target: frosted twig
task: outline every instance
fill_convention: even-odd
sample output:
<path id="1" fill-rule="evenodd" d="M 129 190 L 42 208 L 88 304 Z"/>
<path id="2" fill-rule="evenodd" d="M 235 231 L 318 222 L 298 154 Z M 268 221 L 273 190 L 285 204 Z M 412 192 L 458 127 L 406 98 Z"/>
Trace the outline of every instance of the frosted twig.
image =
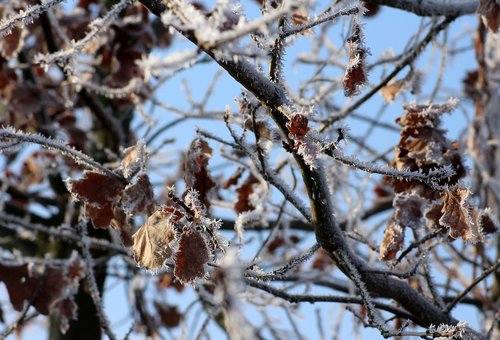
<path id="1" fill-rule="evenodd" d="M 27 230 L 41 233 L 69 242 L 80 244 L 82 241 L 81 237 L 75 234 L 66 232 L 64 229 L 53 227 L 55 226 L 49 227 L 35 223 L 31 223 L 20 217 L 11 215 L 0 211 L 0 220 L 1 228 L 4 228 L 19 232 L 21 228 Z M 91 237 L 87 237 L 87 239 L 91 248 L 99 249 L 110 250 L 122 255 L 128 256 L 129 254 L 124 247 L 111 243 L 105 240 Z"/>
<path id="2" fill-rule="evenodd" d="M 83 38 L 77 41 L 72 41 L 70 46 L 62 50 L 49 54 L 39 54 L 35 56 L 34 61 L 36 63 L 47 65 L 66 60 L 71 57 L 83 51 L 97 36 L 101 32 L 105 30 L 113 23 L 115 18 L 130 4 L 136 0 L 121 0 L 119 3 L 115 4 L 105 16 L 96 19 L 88 26 L 90 30 Z"/>
<path id="3" fill-rule="evenodd" d="M 42 136 L 41 134 L 32 134 L 17 130 L 12 127 L 2 127 L 0 130 L 0 141 L 3 145 L 5 139 L 8 142 L 37 144 L 47 149 L 59 151 L 61 154 L 69 157 L 77 163 L 88 167 L 93 170 L 117 179 L 122 182 L 126 182 L 125 178 L 106 168 L 85 154 L 67 145 L 61 140 L 53 139 L 49 137 Z M 0 153 L 2 150 L 2 146 L 0 143 Z"/>
<path id="4" fill-rule="evenodd" d="M 438 185 L 436 182 L 441 179 L 445 178 L 449 178 L 455 175 L 455 170 L 450 166 L 443 166 L 443 167 L 431 170 L 427 174 L 420 171 L 399 170 L 370 163 L 363 162 L 352 156 L 346 156 L 327 144 L 322 146 L 323 152 L 334 159 L 344 164 L 369 173 L 384 175 L 390 177 L 422 182 L 427 184 L 437 190 L 442 190 L 442 186 Z"/>
<path id="5" fill-rule="evenodd" d="M 282 276 L 302 263 L 306 261 L 311 258 L 314 254 L 321 246 L 317 243 L 310 248 L 301 254 L 291 259 L 288 263 L 281 267 L 269 273 L 262 273 L 256 272 L 251 270 L 246 272 L 246 276 L 254 278 L 261 280 L 272 280 L 278 278 Z"/>
<path id="6" fill-rule="evenodd" d="M 303 202 L 276 173 L 270 170 L 269 171 L 270 167 L 266 164 L 265 169 L 261 169 L 260 162 L 258 158 L 255 154 L 245 142 L 242 138 L 238 138 L 237 134 L 232 128 L 229 122 L 228 117 L 228 111 L 226 111 L 224 117 L 225 122 L 228 129 L 233 139 L 248 156 L 261 174 L 265 173 L 267 181 L 277 188 L 290 203 L 310 222 L 312 222 L 312 217 L 310 213 Z M 264 158 L 264 162 L 267 163 L 265 159 Z"/>
<path id="7" fill-rule="evenodd" d="M 87 272 L 86 279 L 90 295 L 94 303 L 101 327 L 106 334 L 110 340 L 115 340 L 116 338 L 110 327 L 110 323 L 104 311 L 103 304 L 99 291 L 94 273 L 93 264 L 93 260 L 90 252 L 88 238 L 87 226 L 85 221 L 81 220 L 78 224 L 78 228 L 81 235 L 82 241 L 82 252 L 86 265 Z"/>
<path id="8" fill-rule="evenodd" d="M 17 26 L 30 24 L 38 17 L 44 12 L 64 1 L 65 0 L 50 0 L 41 4 L 37 4 L 29 7 L 25 10 L 19 10 L 16 14 L 12 15 L 7 18 L 0 21 L 0 39 L 10 34 L 13 28 Z"/>
<path id="9" fill-rule="evenodd" d="M 309 303 L 324 302 L 328 302 L 350 304 L 363 304 L 364 300 L 358 296 L 351 296 L 323 295 L 295 294 L 290 294 L 283 290 L 275 288 L 271 285 L 247 278 L 243 281 L 250 286 L 267 292 L 275 296 L 283 299 L 292 303 L 309 302 Z M 400 317 L 407 319 L 412 319 L 412 316 L 407 312 L 394 306 L 376 301 L 372 301 L 373 305 L 377 308 L 390 312 Z"/>
<path id="10" fill-rule="evenodd" d="M 491 266 L 475 279 L 473 280 L 471 284 L 467 287 L 459 294 L 457 296 L 453 301 L 449 303 L 446 309 L 447 312 L 450 312 L 474 287 L 485 279 L 486 277 L 495 272 L 500 268 L 500 261 L 499 259 L 496 263 Z"/>
<path id="11" fill-rule="evenodd" d="M 297 26 L 292 29 L 286 30 L 280 35 L 280 38 L 285 38 L 291 35 L 300 33 L 329 21 L 330 21 L 342 16 L 346 16 L 356 14 L 360 12 L 360 8 L 356 6 L 357 7 L 351 8 L 343 9 L 339 11 L 332 14 L 319 16 L 319 18 L 311 22 Z"/>

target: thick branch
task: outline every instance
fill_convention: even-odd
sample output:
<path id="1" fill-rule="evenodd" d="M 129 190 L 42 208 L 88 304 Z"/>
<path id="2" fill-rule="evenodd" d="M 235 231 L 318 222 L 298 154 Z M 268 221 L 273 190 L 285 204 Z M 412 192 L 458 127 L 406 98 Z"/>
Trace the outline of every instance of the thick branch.
<path id="1" fill-rule="evenodd" d="M 474 0 L 396 0 L 366 0 L 367 3 L 371 3 L 378 4 L 400 9 L 409 12 L 411 12 L 420 16 L 461 16 L 475 13 L 480 1 Z"/>
<path id="2" fill-rule="evenodd" d="M 334 211 L 328 186 L 322 169 L 311 170 L 299 155 L 294 155 L 301 172 L 311 203 L 311 214 L 313 218 L 314 231 L 319 244 L 328 251 L 337 262 L 338 266 L 347 276 L 352 277 L 354 272 L 349 268 L 354 268 L 361 277 L 356 279 L 363 281 L 369 291 L 379 296 L 394 299 L 404 308 L 413 315 L 413 319 L 420 325 L 428 327 L 432 324 L 457 324 L 458 321 L 428 301 L 419 293 L 405 282 L 385 275 L 370 272 L 366 263 L 351 251 L 334 216 Z M 236 60 L 225 58 L 217 58 L 213 50 L 203 50 L 209 55 L 239 83 L 256 96 L 262 105 L 268 109 L 273 119 L 287 137 L 286 124 L 288 120 L 282 108 L 294 108 L 283 89 L 273 83 L 248 62 L 241 59 Z M 182 31 L 181 33 L 201 49 L 193 31 Z M 156 6 L 150 9 L 158 14 L 158 6 L 155 1 Z M 142 0 L 143 5 L 151 4 L 154 2 Z"/>

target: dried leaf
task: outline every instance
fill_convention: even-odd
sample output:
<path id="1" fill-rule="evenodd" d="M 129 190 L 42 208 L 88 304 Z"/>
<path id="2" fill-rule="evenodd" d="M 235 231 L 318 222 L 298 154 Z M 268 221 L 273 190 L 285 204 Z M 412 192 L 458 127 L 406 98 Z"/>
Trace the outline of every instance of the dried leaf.
<path id="1" fill-rule="evenodd" d="M 174 274 L 177 279 L 183 284 L 190 283 L 197 279 L 202 278 L 206 275 L 206 265 L 209 259 L 209 250 L 206 242 L 202 234 L 198 231 L 185 227 L 179 242 L 179 248 L 176 254 Z"/>
<path id="2" fill-rule="evenodd" d="M 142 139 L 137 142 L 137 144 L 128 148 L 123 151 L 123 158 L 120 165 L 120 169 L 122 172 L 125 178 L 129 179 L 136 175 L 137 173 L 145 168 L 149 155 L 147 148 L 143 140 Z"/>
<path id="3" fill-rule="evenodd" d="M 366 58 L 369 53 L 368 49 L 364 45 L 364 36 L 362 31 L 362 27 L 358 22 L 354 22 L 352 30 L 352 35 L 347 40 L 350 52 L 349 63 L 346 69 L 343 81 L 344 94 L 348 97 L 354 96 L 359 94 L 361 88 L 367 81 L 366 62 Z"/>
<path id="4" fill-rule="evenodd" d="M 178 280 L 175 277 L 172 273 L 164 273 L 159 276 L 157 283 L 158 287 L 163 288 L 173 288 L 179 293 L 183 291 L 185 286 Z"/>
<path id="5" fill-rule="evenodd" d="M 114 213 L 112 205 L 109 203 L 104 204 L 99 207 L 96 207 L 90 204 L 85 203 L 84 207 L 86 216 L 91 219 L 94 227 L 97 228 L 104 229 L 108 227 L 114 217 Z"/>
<path id="6" fill-rule="evenodd" d="M 288 129 L 290 138 L 294 140 L 303 140 L 305 136 L 309 130 L 308 124 L 308 120 L 306 116 L 302 114 L 294 114 L 290 120 L 286 125 L 287 129 Z"/>
<path id="7" fill-rule="evenodd" d="M 140 174 L 137 178 L 135 182 L 126 186 L 123 193 L 122 205 L 125 211 L 133 215 L 141 213 L 145 211 L 149 212 L 150 210 L 154 209 L 153 190 L 151 183 L 147 174 Z"/>
<path id="8" fill-rule="evenodd" d="M 7 288 L 10 300 L 15 310 L 21 311 L 25 308 L 26 302 L 32 304 L 38 312 L 44 315 L 48 315 L 53 311 L 57 313 L 62 323 L 61 327 L 63 332 L 67 331 L 68 319 L 76 319 L 76 311 L 77 307 L 73 299 L 74 294 L 78 291 L 79 280 L 84 276 L 83 264 L 77 256 L 73 256 L 65 266 L 56 266 L 52 265 L 40 266 L 35 266 L 29 263 L 15 264 L 0 261 L 0 281 L 4 282 Z"/>
<path id="9" fill-rule="evenodd" d="M 380 91 L 381 94 L 384 99 L 385 102 L 393 102 L 395 99 L 401 92 L 404 88 L 406 82 L 403 78 L 399 80 L 395 81 L 383 87 Z"/>
<path id="10" fill-rule="evenodd" d="M 398 170 L 420 171 L 425 174 L 437 168 L 449 167 L 455 171 L 455 175 L 438 180 L 437 184 L 451 186 L 457 184 L 460 178 L 464 177 L 466 173 L 457 144 L 450 141 L 445 137 L 446 131 L 440 127 L 442 114 L 453 110 L 455 103 L 452 102 L 440 105 L 421 105 L 413 104 L 404 106 L 405 114 L 396 120 L 401 126 L 401 139 L 395 151 L 393 163 Z M 410 191 L 420 187 L 418 195 L 432 201 L 440 197 L 439 193 L 418 181 L 396 180 L 391 181 L 396 192 Z"/>
<path id="11" fill-rule="evenodd" d="M 75 199 L 79 200 L 94 206 L 99 207 L 116 202 L 124 187 L 124 184 L 116 178 L 95 172 L 85 170 L 83 178 L 78 180 L 68 179 L 66 183 L 69 191 Z"/>
<path id="12" fill-rule="evenodd" d="M 482 20 L 492 33 L 498 33 L 500 26 L 500 3 L 495 0 L 480 0 L 479 6 L 476 12 L 481 15 Z"/>
<path id="13" fill-rule="evenodd" d="M 251 173 L 249 175 L 243 184 L 236 190 L 238 197 L 236 202 L 234 208 L 237 213 L 241 213 L 247 211 L 255 209 L 253 205 L 250 200 L 250 196 L 254 191 L 254 184 L 258 183 L 258 180 Z"/>
<path id="14" fill-rule="evenodd" d="M 385 230 L 384 235 L 381 246 L 380 245 L 379 257 L 381 261 L 386 261 L 393 260 L 396 256 L 397 252 L 401 249 L 404 243 L 404 229 L 391 218 Z"/>
<path id="15" fill-rule="evenodd" d="M 157 313 L 160 317 L 161 323 L 164 326 L 169 329 L 175 327 L 179 325 L 182 318 L 182 314 L 178 310 L 176 306 L 166 305 L 162 304 L 158 302 L 155 302 L 154 305 L 156 309 Z"/>
<path id="16" fill-rule="evenodd" d="M 482 235 L 478 223 L 479 214 L 473 209 L 468 200 L 470 193 L 469 189 L 460 187 L 450 190 L 445 190 L 443 198 L 443 206 L 441 211 L 443 214 L 439 221 L 442 226 L 448 228 L 450 236 L 455 239 L 459 237 L 466 241 L 476 242 L 482 239 Z"/>
<path id="17" fill-rule="evenodd" d="M 185 173 L 184 178 L 187 188 L 194 188 L 199 194 L 199 200 L 204 204 L 207 209 L 210 207 L 210 202 L 208 198 L 208 195 L 211 189 L 216 185 L 209 173 L 208 168 L 208 162 L 213 153 L 213 151 L 205 140 L 197 137 L 191 144 L 185 160 Z"/>
<path id="18" fill-rule="evenodd" d="M 222 186 L 225 189 L 227 189 L 232 186 L 237 184 L 244 171 L 244 169 L 240 167 L 236 170 L 236 171 L 230 178 L 226 180 Z"/>
<path id="19" fill-rule="evenodd" d="M 135 259 L 140 266 L 150 270 L 156 270 L 163 266 L 164 262 L 174 254 L 170 246 L 172 241 L 176 239 L 174 227 L 167 212 L 158 210 L 149 217 L 146 222 L 136 231 L 132 237 L 133 241 L 132 249 Z"/>

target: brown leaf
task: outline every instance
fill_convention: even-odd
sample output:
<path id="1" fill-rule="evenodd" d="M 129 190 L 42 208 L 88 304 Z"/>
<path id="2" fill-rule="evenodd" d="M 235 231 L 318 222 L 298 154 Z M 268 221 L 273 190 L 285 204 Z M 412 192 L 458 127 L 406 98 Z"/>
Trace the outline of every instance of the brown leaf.
<path id="1" fill-rule="evenodd" d="M 491 32 L 495 33 L 499 31 L 500 23 L 500 3 L 495 0 L 480 0 L 479 6 L 476 12 L 481 15 L 482 20 Z"/>
<path id="2" fill-rule="evenodd" d="M 168 213 L 161 210 L 158 210 L 150 216 L 149 216 L 146 222 L 136 231 L 132 237 L 133 241 L 132 250 L 134 254 L 134 257 L 138 264 L 140 266 L 150 270 L 156 270 L 163 266 L 164 262 L 174 254 L 169 244 L 176 239 L 174 227 L 170 220 Z"/>
<path id="3" fill-rule="evenodd" d="M 243 184 L 236 190 L 238 197 L 236 202 L 234 208 L 237 213 L 241 213 L 247 211 L 253 210 L 255 208 L 250 200 L 250 196 L 254 190 L 253 186 L 259 181 L 251 173 L 249 175 Z"/>
<path id="4" fill-rule="evenodd" d="M 120 168 L 125 178 L 129 179 L 136 175 L 139 171 L 144 169 L 149 156 L 146 146 L 144 141 L 140 140 L 136 145 L 126 148 L 123 152 L 123 156 L 122 160 L 120 164 Z"/>
<path id="5" fill-rule="evenodd" d="M 166 305 L 162 304 L 158 302 L 155 302 L 154 305 L 159 316 L 160 316 L 161 324 L 169 329 L 175 327 L 179 325 L 182 318 L 182 314 L 178 310 L 176 306 Z"/>
<path id="6" fill-rule="evenodd" d="M 122 204 L 125 211 L 133 215 L 141 213 L 145 211 L 150 213 L 150 210 L 154 209 L 153 190 L 151 183 L 147 174 L 140 174 L 136 179 L 135 183 L 127 185 L 124 190 L 123 195 Z"/>
<path id="7" fill-rule="evenodd" d="M 86 216 L 91 219 L 94 227 L 97 228 L 104 229 L 108 227 L 114 217 L 114 213 L 112 205 L 109 203 L 104 204 L 99 207 L 96 207 L 90 204 L 85 203 L 84 207 Z"/>
<path id="8" fill-rule="evenodd" d="M 447 166 L 452 168 L 457 173 L 449 178 L 443 178 L 436 181 L 439 185 L 455 185 L 466 173 L 457 144 L 452 142 L 445 137 L 446 131 L 440 127 L 441 123 L 441 116 L 445 113 L 451 111 L 454 107 L 452 103 L 440 104 L 421 105 L 413 104 L 404 106 L 405 114 L 396 121 L 401 126 L 400 141 L 395 150 L 393 165 L 399 170 L 420 171 L 425 174 L 435 169 Z M 441 197 L 438 193 L 419 181 L 395 180 L 391 181 L 396 192 L 418 190 L 418 195 L 432 201 Z"/>
<path id="9" fill-rule="evenodd" d="M 185 160 L 185 173 L 184 178 L 187 188 L 194 188 L 199 194 L 199 200 L 204 204 L 207 209 L 210 207 L 210 202 L 208 198 L 208 195 L 211 189 L 216 185 L 208 171 L 208 162 L 213 153 L 213 151 L 206 141 L 200 138 L 196 138 L 191 144 Z"/>
<path id="10" fill-rule="evenodd" d="M 240 167 L 236 170 L 236 171 L 230 178 L 226 180 L 222 186 L 225 189 L 227 189 L 232 186 L 237 184 L 239 179 L 242 175 L 244 171 L 244 169 Z"/>
<path id="11" fill-rule="evenodd" d="M 384 235 L 381 246 L 380 245 L 379 257 L 381 261 L 386 261 L 393 260 L 396 256 L 397 252 L 401 249 L 404 243 L 404 229 L 391 218 L 388 223 L 388 225 L 385 230 Z"/>
<path id="12" fill-rule="evenodd" d="M 0 261 L 0 281 L 5 282 L 11 303 L 16 311 L 22 311 L 25 307 L 26 303 L 31 303 L 40 314 L 48 315 L 53 311 L 57 313 L 62 322 L 67 324 L 68 319 L 75 319 L 77 307 L 73 300 L 73 296 L 78 290 L 79 280 L 84 274 L 83 265 L 77 256 L 69 260 L 66 266 L 56 266 L 52 265 L 40 266 L 35 266 L 29 263 L 15 264 Z M 62 331 L 68 330 L 62 324 Z"/>
<path id="13" fill-rule="evenodd" d="M 290 138 L 296 140 L 303 140 L 305 136 L 309 130 L 308 124 L 308 120 L 306 116 L 302 114 L 294 114 L 290 120 L 286 125 L 287 129 L 288 129 Z"/>
<path id="14" fill-rule="evenodd" d="M 367 82 L 366 63 L 366 57 L 369 53 L 367 48 L 364 45 L 364 38 L 361 25 L 359 23 L 355 23 L 352 30 L 352 35 L 347 40 L 350 52 L 349 60 L 349 64 L 346 69 L 343 81 L 344 95 L 350 97 L 359 94 L 361 88 Z"/>
<path id="15" fill-rule="evenodd" d="M 118 198 L 124 188 L 124 184 L 116 178 L 95 172 L 85 170 L 83 178 L 78 180 L 68 179 L 66 183 L 69 191 L 73 196 L 76 199 L 97 207 L 100 207 L 107 204 L 113 204 Z"/>
<path id="16" fill-rule="evenodd" d="M 400 80 L 395 81 L 383 87 L 380 91 L 381 94 L 384 99 L 385 102 L 393 102 L 395 99 L 403 89 L 405 85 L 406 81 L 404 79 L 400 79 Z"/>
<path id="17" fill-rule="evenodd" d="M 452 238 L 456 238 L 460 237 L 466 241 L 475 241 L 479 237 L 481 237 L 478 232 L 478 227 L 476 219 L 472 217 L 475 214 L 468 200 L 470 193 L 469 189 L 460 187 L 450 190 L 445 190 L 443 198 L 443 206 L 441 211 L 443 214 L 439 221 L 442 226 L 448 228 L 449 234 Z"/>
<path id="18" fill-rule="evenodd" d="M 175 277 L 183 284 L 190 283 L 197 279 L 202 278 L 206 275 L 206 265 L 209 259 L 209 250 L 206 242 L 203 236 L 199 231 L 186 227 L 181 235 L 179 243 L 179 248 L 176 254 L 174 273 Z"/>

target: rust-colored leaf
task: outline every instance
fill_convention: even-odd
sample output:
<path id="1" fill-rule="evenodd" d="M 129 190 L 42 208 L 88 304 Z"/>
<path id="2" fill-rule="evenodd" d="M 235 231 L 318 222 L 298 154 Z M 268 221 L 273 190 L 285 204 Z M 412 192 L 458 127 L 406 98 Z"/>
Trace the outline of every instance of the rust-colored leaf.
<path id="1" fill-rule="evenodd" d="M 190 283 L 197 279 L 203 278 L 206 274 L 206 265 L 209 259 L 209 250 L 207 245 L 203 236 L 199 231 L 186 227 L 181 235 L 179 243 L 179 248 L 176 254 L 174 274 L 177 279 L 182 283 Z"/>
<path id="2" fill-rule="evenodd" d="M 67 187 L 69 191 L 76 199 L 97 207 L 100 207 L 107 204 L 113 204 L 118 198 L 124 188 L 124 184 L 116 178 L 95 172 L 85 170 L 83 178 L 78 180 L 68 179 L 67 182 Z"/>
<path id="3" fill-rule="evenodd" d="M 213 151 L 206 141 L 200 138 L 196 138 L 191 144 L 185 160 L 185 173 L 184 178 L 187 188 L 192 188 L 199 192 L 199 200 L 204 204 L 207 209 L 210 207 L 210 202 L 208 196 L 209 192 L 214 188 L 216 184 L 213 180 L 208 170 L 208 162 L 213 153 Z"/>
<path id="4" fill-rule="evenodd" d="M 286 123 L 286 127 L 288 128 L 290 138 L 296 140 L 303 140 L 305 136 L 309 130 L 308 124 L 308 120 L 306 116 L 302 114 L 294 114 L 288 123 Z"/>
<path id="5" fill-rule="evenodd" d="M 114 217 L 114 213 L 112 205 L 109 203 L 107 203 L 98 207 L 92 205 L 87 203 L 85 203 L 84 207 L 86 216 L 91 219 L 94 227 L 104 229 L 108 227 Z"/>
<path id="6" fill-rule="evenodd" d="M 160 318 L 161 324 L 168 329 L 172 328 L 177 327 L 182 319 L 182 314 L 178 310 L 176 306 L 166 305 L 155 301 L 154 305 L 157 312 Z"/>
<path id="7" fill-rule="evenodd" d="M 368 49 L 364 45 L 364 38 L 361 25 L 357 22 L 353 24 L 352 35 L 347 40 L 349 48 L 349 63 L 346 69 L 343 81 L 344 94 L 348 97 L 358 95 L 361 87 L 365 85 L 367 81 L 366 58 L 369 53 Z"/>
<path id="8" fill-rule="evenodd" d="M 244 169 L 240 167 L 236 171 L 230 178 L 225 181 L 222 187 L 225 189 L 227 189 L 232 186 L 237 184 L 244 171 Z"/>
<path id="9" fill-rule="evenodd" d="M 10 300 L 15 310 L 22 311 L 25 307 L 27 302 L 33 305 L 38 312 L 44 315 L 49 315 L 52 311 L 56 312 L 63 323 L 61 331 L 66 331 L 68 319 L 75 319 L 76 315 L 76 305 L 73 300 L 74 295 L 78 289 L 79 280 L 84 274 L 83 266 L 80 259 L 75 256 L 64 266 L 44 265 L 46 266 L 37 266 L 27 263 L 14 264 L 0 261 L 0 279 L 6 286 Z"/>
<path id="10" fill-rule="evenodd" d="M 254 192 L 254 184 L 258 183 L 258 180 L 251 173 L 249 175 L 243 184 L 236 190 L 238 197 L 236 202 L 234 208 L 237 213 L 241 213 L 247 211 L 253 210 L 255 208 L 252 203 L 250 199 L 250 195 Z"/>
<path id="11" fill-rule="evenodd" d="M 164 262 L 174 254 L 169 244 L 176 239 L 174 227 L 167 212 L 160 210 L 158 210 L 150 216 L 149 216 L 146 222 L 136 231 L 132 237 L 133 241 L 132 250 L 134 254 L 134 257 L 138 264 L 140 266 L 150 270 L 156 270 L 163 266 Z"/>

